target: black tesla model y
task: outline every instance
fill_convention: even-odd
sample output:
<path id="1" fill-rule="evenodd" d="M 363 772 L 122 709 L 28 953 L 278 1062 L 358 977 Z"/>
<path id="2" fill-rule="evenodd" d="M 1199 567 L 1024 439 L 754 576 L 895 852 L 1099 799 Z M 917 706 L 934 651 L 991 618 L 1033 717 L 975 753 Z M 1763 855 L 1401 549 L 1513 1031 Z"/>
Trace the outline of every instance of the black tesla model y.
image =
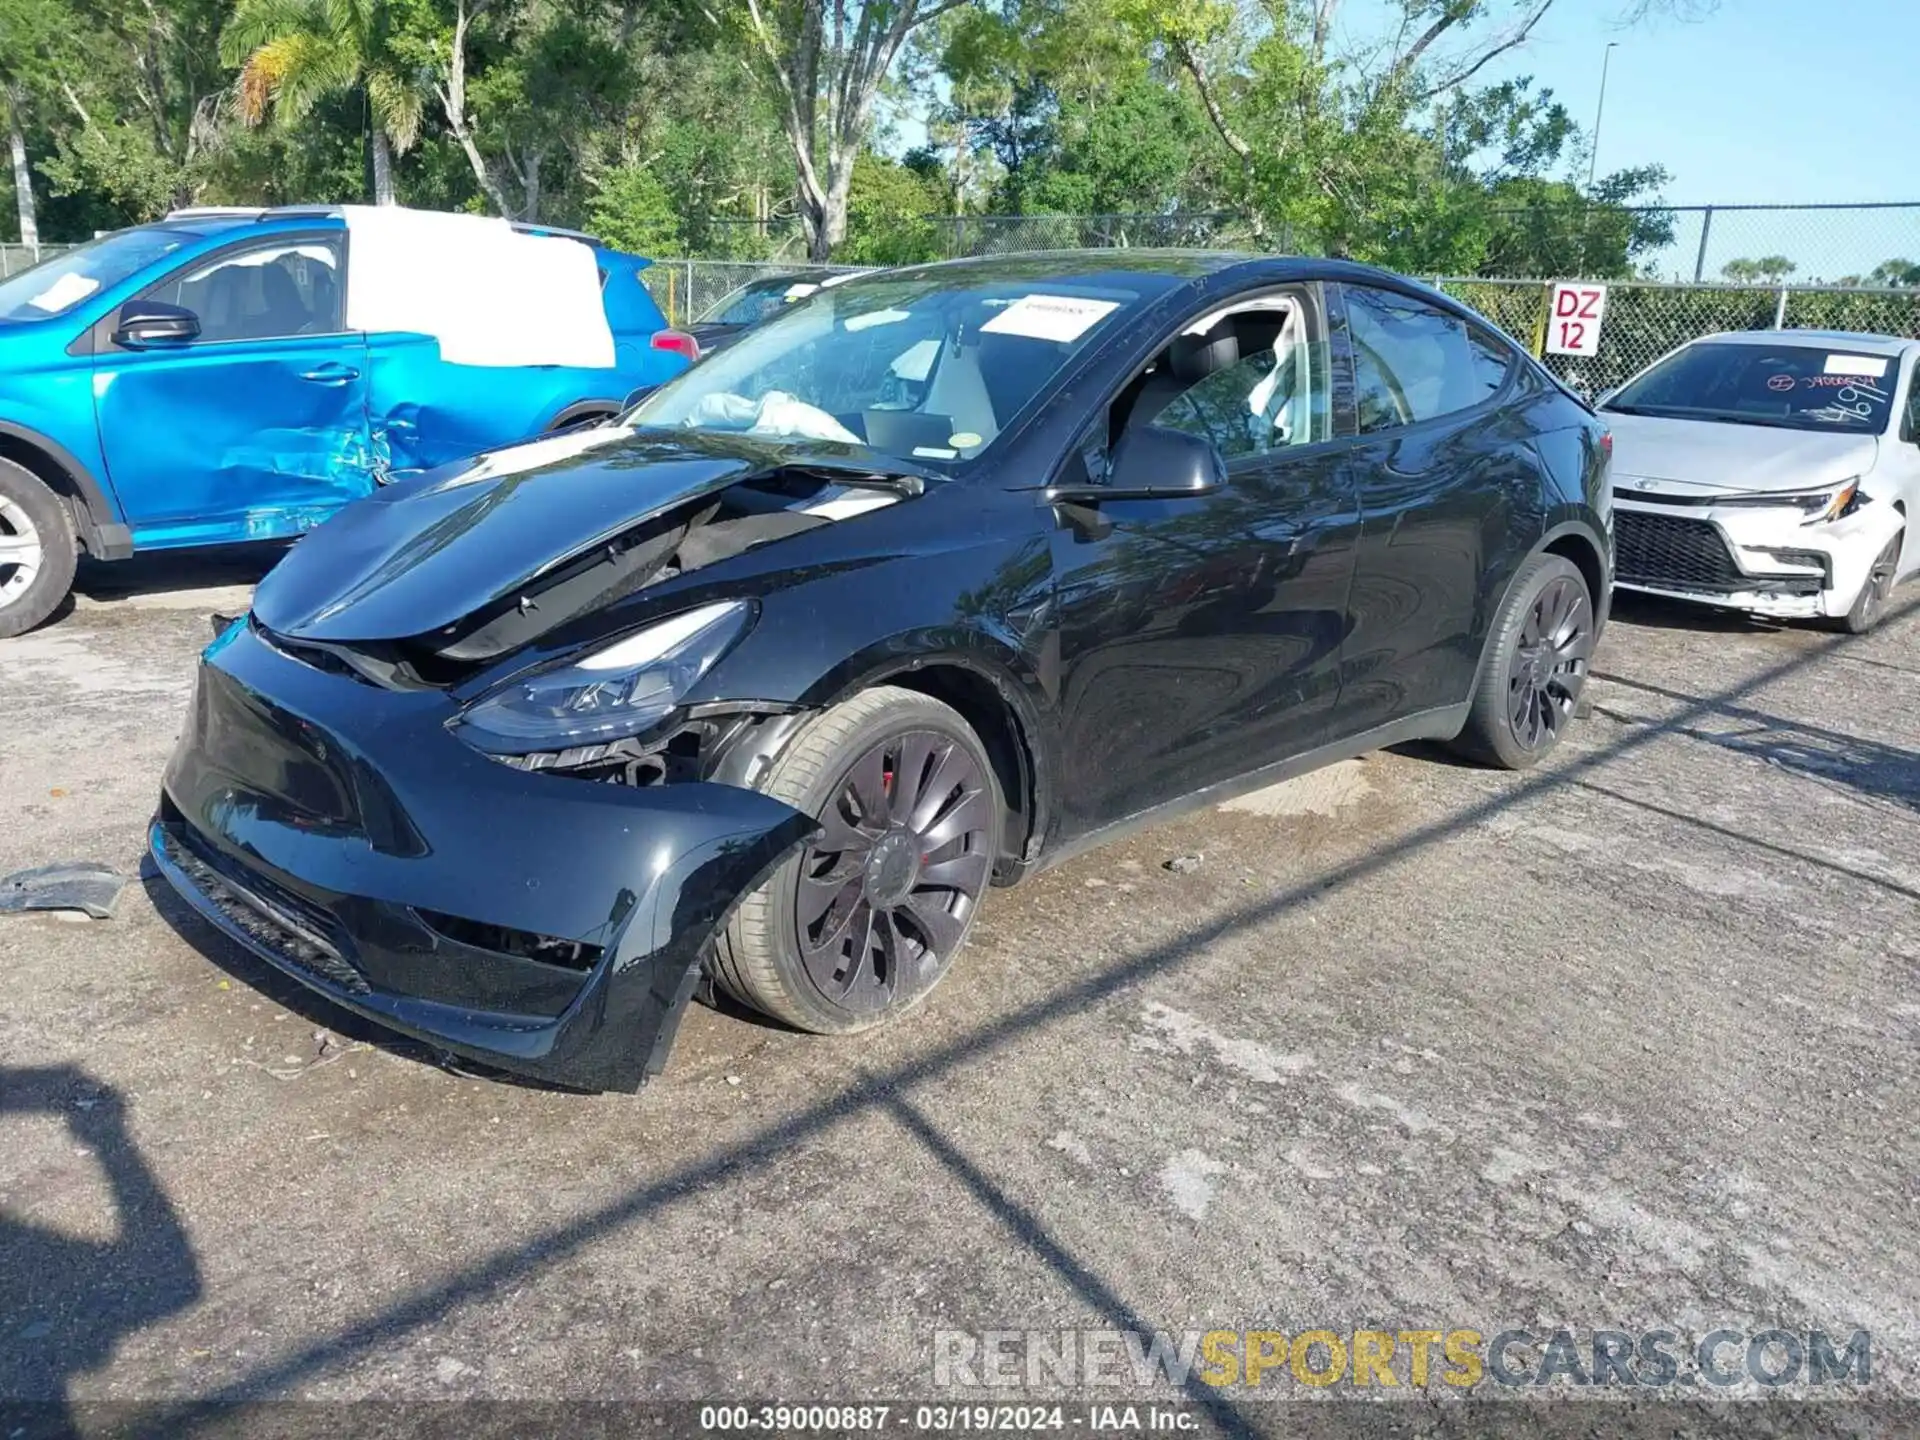
<path id="1" fill-rule="evenodd" d="M 1088 252 L 960 262 L 866 276 L 794 305 L 600 428 L 550 438 L 402 480 L 305 537 L 259 587 L 251 612 L 209 646 L 149 840 L 158 866 L 213 925 L 344 1007 L 495 1066 L 575 1086 L 632 1089 L 660 1068 L 703 973 L 725 993 L 805 1031 L 853 1032 L 922 1001 L 952 964 L 987 893 L 1137 823 L 1373 748 L 1424 736 L 1500 767 L 1533 764 L 1570 725 L 1610 593 L 1607 435 L 1591 413 L 1507 339 L 1439 293 L 1352 263 L 1177 253 Z"/>

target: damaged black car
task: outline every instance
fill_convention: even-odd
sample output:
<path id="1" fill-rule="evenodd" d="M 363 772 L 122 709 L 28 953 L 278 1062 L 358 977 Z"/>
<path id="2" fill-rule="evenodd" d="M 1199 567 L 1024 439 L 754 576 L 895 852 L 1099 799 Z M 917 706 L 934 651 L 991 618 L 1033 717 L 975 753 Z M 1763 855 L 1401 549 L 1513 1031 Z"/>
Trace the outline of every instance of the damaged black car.
<path id="1" fill-rule="evenodd" d="M 681 1015 L 703 981 L 803 1031 L 851 1033 L 923 1001 L 951 966 L 988 892 L 1143 822 L 1383 745 L 1426 737 L 1500 767 L 1535 763 L 1571 724 L 1611 588 L 1606 435 L 1591 413 L 1505 336 L 1439 293 L 1352 263 L 1211 255 L 1096 252 L 969 261 L 881 273 L 819 291 L 601 426 L 491 453 L 389 486 L 303 538 L 208 649 L 149 838 L 159 870 L 218 929 L 334 1001 L 397 1030 L 504 1069 L 583 1088 L 632 1089 L 663 1066 Z"/>

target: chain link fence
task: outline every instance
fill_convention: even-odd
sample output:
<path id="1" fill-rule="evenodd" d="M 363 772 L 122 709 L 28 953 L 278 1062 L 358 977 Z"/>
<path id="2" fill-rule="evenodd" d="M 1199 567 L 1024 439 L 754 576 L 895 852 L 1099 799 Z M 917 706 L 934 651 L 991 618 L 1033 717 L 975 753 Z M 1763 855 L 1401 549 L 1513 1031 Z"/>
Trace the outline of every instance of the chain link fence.
<path id="1" fill-rule="evenodd" d="M 655 261 L 641 272 L 642 279 L 670 326 L 679 327 L 699 322 L 739 288 L 757 281 L 819 282 L 836 274 L 848 273 L 861 267 L 810 264 L 785 260 L 733 261 L 670 259 Z"/>
<path id="2" fill-rule="evenodd" d="M 1235 212 L 1193 212 L 1174 214 L 1038 215 L 996 215 L 929 217 L 939 259 L 1032 251 L 1148 247 L 1236 250 L 1255 247 L 1255 231 L 1246 217 Z M 1284 253 L 1294 250 L 1291 234 L 1271 239 L 1259 247 Z"/>
<path id="3" fill-rule="evenodd" d="M 16 243 L 0 243 L 0 278 L 5 278 L 29 268 L 43 260 L 73 247 L 67 244 L 24 245 Z"/>
<path id="4" fill-rule="evenodd" d="M 1594 393 L 1614 387 L 1678 345 L 1707 334 L 1754 329 L 1821 329 L 1920 338 L 1920 288 L 1858 288 L 1707 285 L 1611 282 L 1596 357 L 1544 356 L 1545 363 L 1560 377 Z M 1543 349 L 1552 285 L 1541 281 L 1442 277 L 1434 286 L 1481 313 L 1537 355 Z"/>
<path id="5" fill-rule="evenodd" d="M 1671 282 L 1863 286 L 1920 284 L 1920 201 L 1857 204 L 1637 206 L 1557 204 L 1493 209 L 1460 220 L 1481 232 L 1478 270 L 1498 277 L 1639 279 Z M 863 232 L 856 216 L 846 255 L 890 263 L 1035 250 L 1148 246 L 1241 249 L 1300 254 L 1330 253 L 1325 237 L 1285 226 L 1263 233 L 1240 211 L 1075 215 L 924 215 L 898 219 L 884 236 Z M 804 240 L 793 216 L 758 220 L 708 218 L 686 236 L 689 254 L 717 260 L 807 262 Z M 1419 237 L 1372 236 L 1390 249 Z"/>
<path id="6" fill-rule="evenodd" d="M 1711 333 L 1770 328 L 1839 330 L 1920 338 L 1920 286 L 1848 288 L 1770 285 L 1748 286 L 1631 281 L 1610 282 L 1598 356 L 1543 356 L 1557 375 L 1594 393 L 1615 386 L 1682 343 Z M 755 280 L 817 281 L 857 267 L 807 265 L 799 262 L 672 260 L 658 261 L 642 275 L 671 325 L 693 324 L 736 289 Z M 1482 314 L 1534 354 L 1543 350 L 1553 282 L 1531 279 L 1438 276 L 1429 283 Z"/>

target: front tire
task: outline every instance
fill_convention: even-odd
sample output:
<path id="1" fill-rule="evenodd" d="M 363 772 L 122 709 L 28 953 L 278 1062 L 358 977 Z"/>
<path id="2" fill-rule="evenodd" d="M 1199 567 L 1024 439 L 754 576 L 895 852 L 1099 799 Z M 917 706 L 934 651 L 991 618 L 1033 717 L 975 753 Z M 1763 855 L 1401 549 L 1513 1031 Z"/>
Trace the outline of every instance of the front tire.
<path id="1" fill-rule="evenodd" d="M 1452 744 L 1459 753 L 1485 764 L 1512 770 L 1530 768 L 1551 750 L 1572 722 L 1597 636 L 1595 611 L 1585 577 L 1571 561 L 1551 553 L 1529 558 L 1516 577 L 1489 636 L 1466 725 Z"/>
<path id="2" fill-rule="evenodd" d="M 1002 822 L 1002 801 L 986 749 L 956 710 L 917 692 L 886 685 L 861 693 L 823 713 L 796 736 L 758 788 L 820 820 L 820 832 L 744 901 L 714 943 L 710 966 L 716 985 L 735 999 L 797 1028 L 814 1033 L 848 1033 L 884 1023 L 919 1003 L 943 977 L 968 934 L 993 868 Z"/>
<path id="3" fill-rule="evenodd" d="M 77 562 L 73 525 L 65 503 L 31 472 L 13 462 L 0 460 L 0 638 L 12 638 L 40 625 L 59 605 L 71 589 Z"/>
<path id="4" fill-rule="evenodd" d="M 1847 634 L 1862 635 L 1872 631 L 1884 616 L 1887 600 L 1894 586 L 1904 535 L 1904 529 L 1894 535 L 1876 558 L 1856 600 L 1845 615 L 1831 621 L 1832 628 Z"/>

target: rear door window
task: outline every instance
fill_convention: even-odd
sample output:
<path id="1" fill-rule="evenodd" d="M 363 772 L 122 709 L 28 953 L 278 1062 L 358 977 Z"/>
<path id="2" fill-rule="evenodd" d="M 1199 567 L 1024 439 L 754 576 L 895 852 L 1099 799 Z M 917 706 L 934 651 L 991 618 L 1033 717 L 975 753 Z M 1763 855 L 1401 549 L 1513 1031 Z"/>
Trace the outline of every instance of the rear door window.
<path id="1" fill-rule="evenodd" d="M 1358 431 L 1364 434 L 1417 423 L 1478 405 L 1501 387 L 1512 364 L 1509 352 L 1490 336 L 1476 333 L 1460 318 L 1415 298 L 1367 286 L 1343 285 L 1342 289 L 1354 375 L 1354 399 Z"/>

